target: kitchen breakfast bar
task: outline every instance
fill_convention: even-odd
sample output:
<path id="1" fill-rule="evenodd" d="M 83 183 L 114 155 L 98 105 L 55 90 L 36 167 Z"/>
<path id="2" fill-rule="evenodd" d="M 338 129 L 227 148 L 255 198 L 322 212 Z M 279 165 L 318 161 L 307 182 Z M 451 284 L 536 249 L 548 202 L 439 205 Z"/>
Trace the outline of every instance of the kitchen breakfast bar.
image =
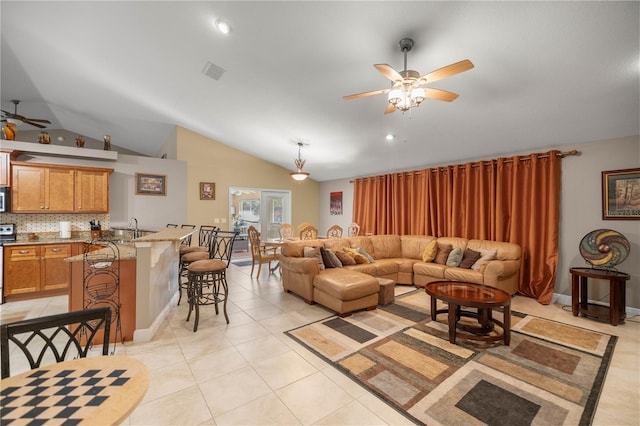
<path id="1" fill-rule="evenodd" d="M 118 260 L 114 262 L 118 269 L 120 317 L 123 337 L 125 341 L 143 342 L 150 341 L 169 311 L 172 305 L 177 303 L 179 250 L 182 241 L 194 232 L 190 229 L 178 228 L 169 228 L 127 241 L 116 241 Z M 84 253 L 64 259 L 71 264 L 71 281 L 69 289 L 69 311 L 85 309 L 87 270 Z M 110 249 L 106 248 L 91 253 L 97 254 Z M 112 335 L 112 340 L 115 335 L 115 323 Z"/>

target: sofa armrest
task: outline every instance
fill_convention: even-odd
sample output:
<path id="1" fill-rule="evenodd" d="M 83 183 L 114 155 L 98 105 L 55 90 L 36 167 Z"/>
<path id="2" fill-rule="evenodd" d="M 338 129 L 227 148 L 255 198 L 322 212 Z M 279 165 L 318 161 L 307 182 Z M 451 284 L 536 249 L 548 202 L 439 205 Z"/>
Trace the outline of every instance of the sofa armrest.
<path id="1" fill-rule="evenodd" d="M 520 260 L 494 260 L 486 263 L 483 274 L 484 283 L 507 291 L 511 294 L 514 294 L 517 290 L 520 265 Z"/>
<path id="2" fill-rule="evenodd" d="M 305 274 L 309 274 L 316 275 L 319 273 L 319 269 L 317 260 L 313 258 L 297 257 L 291 257 L 280 255 L 280 265 L 282 269 L 288 270 L 294 273 Z"/>
<path id="3" fill-rule="evenodd" d="M 313 303 L 313 281 L 315 276 L 319 274 L 319 268 L 317 260 L 313 258 L 296 257 L 292 257 L 280 255 L 280 264 L 282 276 L 283 289 L 299 295 L 308 303 Z"/>

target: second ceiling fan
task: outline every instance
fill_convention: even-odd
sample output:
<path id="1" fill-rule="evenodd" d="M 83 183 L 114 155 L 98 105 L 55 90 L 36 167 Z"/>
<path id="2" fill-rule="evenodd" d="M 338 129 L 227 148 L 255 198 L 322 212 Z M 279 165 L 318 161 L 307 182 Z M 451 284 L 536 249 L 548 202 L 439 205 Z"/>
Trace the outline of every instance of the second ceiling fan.
<path id="1" fill-rule="evenodd" d="M 473 63 L 467 59 L 459 62 L 454 63 L 421 76 L 417 71 L 407 69 L 407 54 L 412 48 L 415 42 L 410 38 L 403 38 L 399 43 L 401 50 L 404 54 L 404 71 L 399 72 L 387 64 L 375 64 L 374 67 L 387 78 L 393 82 L 390 88 L 343 96 L 343 100 L 348 100 L 382 94 L 388 94 L 388 103 L 385 114 L 399 110 L 403 112 L 420 105 L 426 98 L 449 102 L 454 100 L 460 95 L 448 91 L 427 87 L 427 84 L 455 75 L 473 68 Z"/>
<path id="2" fill-rule="evenodd" d="M 3 114 L 2 121 L 7 121 L 7 119 L 16 120 L 39 128 L 43 128 L 47 127 L 43 124 L 51 124 L 50 120 L 43 119 L 39 119 L 26 117 L 22 115 L 17 114 L 17 107 L 21 100 L 10 100 L 14 105 L 14 113 L 8 112 L 10 111 L 0 110 Z"/>

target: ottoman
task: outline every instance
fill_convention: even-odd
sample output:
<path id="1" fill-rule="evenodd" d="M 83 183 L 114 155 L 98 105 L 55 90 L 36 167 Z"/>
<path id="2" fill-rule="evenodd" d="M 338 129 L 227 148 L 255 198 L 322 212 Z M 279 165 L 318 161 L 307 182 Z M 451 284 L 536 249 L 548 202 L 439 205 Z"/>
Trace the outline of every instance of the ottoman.
<path id="1" fill-rule="evenodd" d="M 395 281 L 390 279 L 384 278 L 376 278 L 380 286 L 379 293 L 378 304 L 383 306 L 392 303 L 395 299 L 395 293 L 394 291 L 396 283 Z"/>
<path id="2" fill-rule="evenodd" d="M 354 311 L 364 309 L 371 310 L 375 309 L 378 303 L 379 290 L 380 286 L 377 279 L 367 274 L 342 268 L 327 269 L 313 278 L 313 301 L 325 306 L 334 311 L 340 316 L 344 317 L 349 315 Z"/>

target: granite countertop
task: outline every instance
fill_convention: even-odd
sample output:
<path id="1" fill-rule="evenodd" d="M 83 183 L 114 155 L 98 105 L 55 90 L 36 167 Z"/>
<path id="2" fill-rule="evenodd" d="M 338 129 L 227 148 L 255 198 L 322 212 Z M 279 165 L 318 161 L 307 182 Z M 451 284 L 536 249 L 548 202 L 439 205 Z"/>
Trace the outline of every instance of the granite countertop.
<path id="1" fill-rule="evenodd" d="M 146 235 L 142 237 L 126 242 L 119 242 L 115 243 L 118 247 L 120 259 L 123 260 L 129 260 L 136 259 L 137 255 L 136 250 L 135 243 L 148 242 L 148 243 L 170 241 L 179 242 L 179 241 L 195 232 L 195 230 L 180 228 L 167 228 L 155 233 Z M 80 262 L 84 260 L 84 254 L 81 254 L 64 259 L 67 262 Z M 99 256 L 103 252 L 108 253 L 112 253 L 108 247 L 91 253 Z"/>

